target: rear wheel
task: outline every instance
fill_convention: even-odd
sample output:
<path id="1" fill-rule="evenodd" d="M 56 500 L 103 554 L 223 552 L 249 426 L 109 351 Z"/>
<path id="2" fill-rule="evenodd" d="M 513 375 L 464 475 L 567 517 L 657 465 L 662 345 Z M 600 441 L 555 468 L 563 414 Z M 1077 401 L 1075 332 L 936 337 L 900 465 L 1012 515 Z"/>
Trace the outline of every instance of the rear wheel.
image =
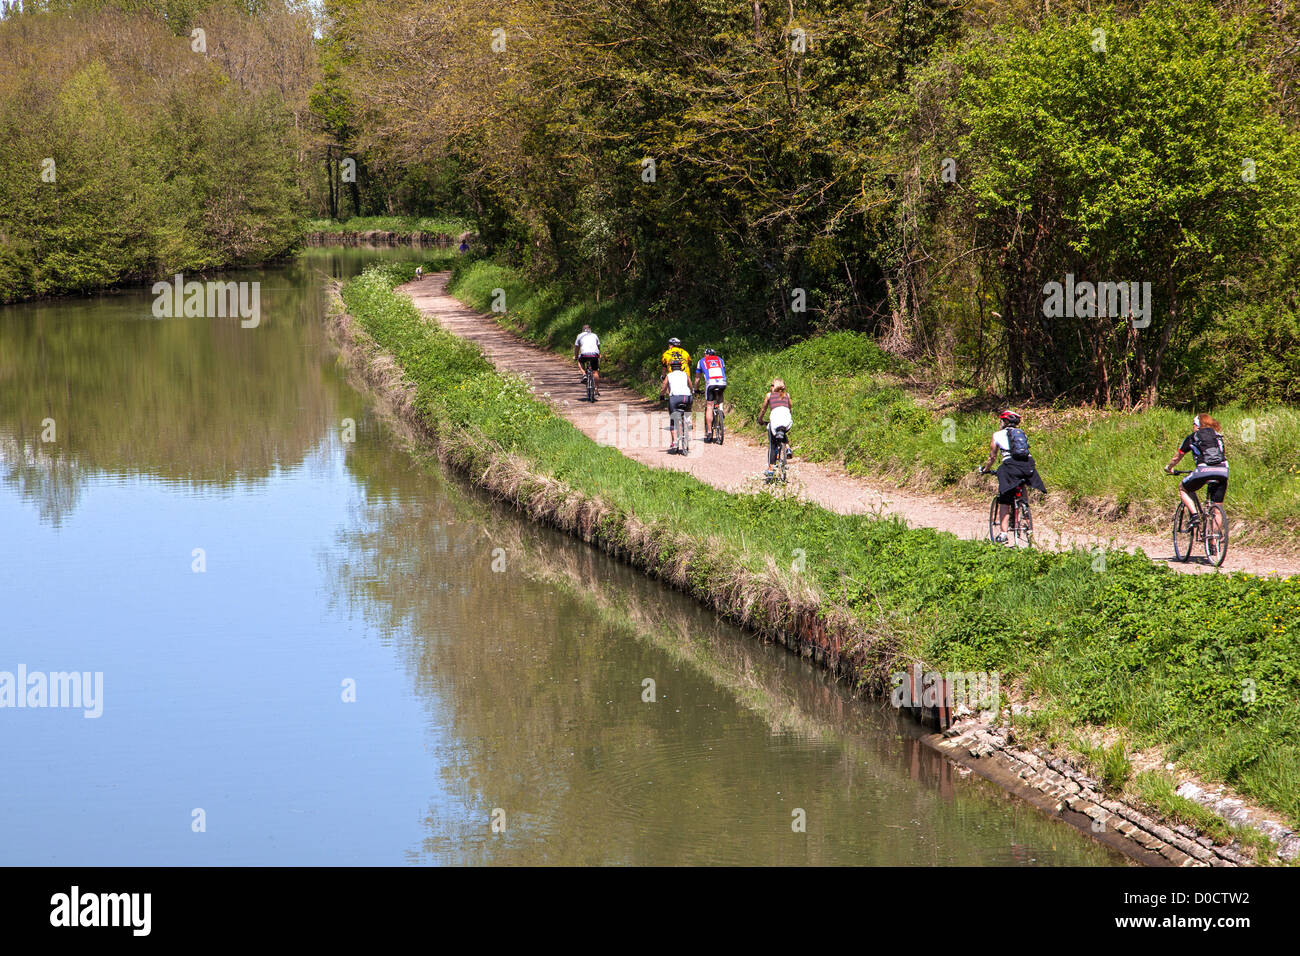
<path id="1" fill-rule="evenodd" d="M 1206 510 L 1204 518 L 1203 543 L 1206 557 L 1210 564 L 1216 567 L 1221 566 L 1226 556 L 1228 544 L 1228 529 L 1226 515 L 1220 504 L 1211 503 Z"/>
<path id="2" fill-rule="evenodd" d="M 586 378 L 587 400 L 594 403 L 595 399 L 595 391 L 594 376 L 591 370 L 588 369 Z"/>
<path id="3" fill-rule="evenodd" d="M 1190 514 L 1185 504 L 1180 501 L 1175 512 L 1173 522 L 1173 541 L 1176 561 L 1183 562 L 1189 560 L 1195 536 Z"/>
<path id="4" fill-rule="evenodd" d="M 714 428 L 715 432 L 714 439 L 715 443 L 719 445 L 723 444 L 725 435 L 725 430 L 724 426 L 725 418 L 721 405 L 719 403 L 714 409 Z"/>
<path id="5" fill-rule="evenodd" d="M 1023 544 L 1027 547 L 1033 548 L 1033 535 L 1032 516 L 1030 508 L 1022 493 L 1016 504 L 1016 537 L 1018 542 Z"/>
<path id="6" fill-rule="evenodd" d="M 684 455 L 689 454 L 689 433 L 691 414 L 690 409 L 683 409 L 679 412 L 680 418 L 680 426 L 678 432 L 678 446 L 679 454 Z"/>

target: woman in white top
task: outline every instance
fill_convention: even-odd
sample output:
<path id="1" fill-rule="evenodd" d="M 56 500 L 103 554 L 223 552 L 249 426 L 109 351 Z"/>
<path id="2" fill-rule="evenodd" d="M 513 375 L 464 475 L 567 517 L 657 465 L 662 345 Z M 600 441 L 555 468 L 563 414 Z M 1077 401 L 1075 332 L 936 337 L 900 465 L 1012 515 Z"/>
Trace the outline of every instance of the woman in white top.
<path id="1" fill-rule="evenodd" d="M 676 412 L 680 410 L 684 414 L 689 414 L 692 405 L 694 386 L 693 378 L 689 372 L 683 370 L 681 361 L 675 359 L 661 384 L 660 397 L 668 397 L 670 420 L 670 446 L 668 450 L 670 454 L 676 453 Z"/>
<path id="2" fill-rule="evenodd" d="M 769 441 L 767 474 L 771 475 L 781 441 L 788 440 L 788 433 L 792 426 L 792 401 L 785 384 L 782 379 L 777 378 L 772 381 L 769 391 L 760 410 L 758 418 L 759 423 L 766 425 Z"/>

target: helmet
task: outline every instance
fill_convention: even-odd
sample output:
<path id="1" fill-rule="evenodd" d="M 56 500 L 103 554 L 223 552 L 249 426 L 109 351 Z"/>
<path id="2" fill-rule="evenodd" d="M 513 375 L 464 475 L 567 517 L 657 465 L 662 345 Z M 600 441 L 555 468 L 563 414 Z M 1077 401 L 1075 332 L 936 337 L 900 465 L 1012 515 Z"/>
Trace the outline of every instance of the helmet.
<path id="1" fill-rule="evenodd" d="M 1021 420 L 1021 416 L 1013 410 L 1008 409 L 1002 412 L 999 417 L 1001 421 L 1009 425 L 1014 426 L 1018 425 Z"/>
<path id="2" fill-rule="evenodd" d="M 706 355 L 713 356 L 717 354 L 715 349 L 711 348 L 706 348 L 704 351 Z"/>
<path id="3" fill-rule="evenodd" d="M 671 363 L 671 369 L 678 370 L 682 369 L 682 361 L 675 359 Z"/>
<path id="4" fill-rule="evenodd" d="M 681 346 L 681 341 L 677 338 L 670 338 L 667 343 L 671 346 Z"/>

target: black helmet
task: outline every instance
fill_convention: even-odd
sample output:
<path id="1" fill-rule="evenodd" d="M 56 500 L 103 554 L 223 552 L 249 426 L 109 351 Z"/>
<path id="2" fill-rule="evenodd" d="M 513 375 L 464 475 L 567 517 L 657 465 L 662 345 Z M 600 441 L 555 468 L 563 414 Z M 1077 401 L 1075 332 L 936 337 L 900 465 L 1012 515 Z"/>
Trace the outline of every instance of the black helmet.
<path id="1" fill-rule="evenodd" d="M 682 363 L 679 359 L 674 359 L 670 364 L 671 369 L 678 370 L 682 369 Z"/>
<path id="2" fill-rule="evenodd" d="M 715 349 L 710 347 L 704 350 L 705 354 L 712 356 L 717 354 Z"/>

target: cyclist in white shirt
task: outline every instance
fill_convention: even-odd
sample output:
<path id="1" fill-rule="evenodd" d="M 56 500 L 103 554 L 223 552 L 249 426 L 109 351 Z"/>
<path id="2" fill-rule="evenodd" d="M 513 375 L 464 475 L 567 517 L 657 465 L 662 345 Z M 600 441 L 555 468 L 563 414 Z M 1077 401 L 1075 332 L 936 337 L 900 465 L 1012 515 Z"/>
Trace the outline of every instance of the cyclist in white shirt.
<path id="1" fill-rule="evenodd" d="M 596 394 L 599 394 L 599 375 L 598 371 L 600 352 L 600 339 L 591 329 L 589 325 L 584 325 L 582 331 L 575 340 L 574 351 L 574 357 L 585 375 L 587 367 L 591 368 L 596 389 Z"/>
<path id="2" fill-rule="evenodd" d="M 684 414 L 690 414 L 693 400 L 694 382 L 689 372 L 683 370 L 681 361 L 673 360 L 670 367 L 661 384 L 660 397 L 668 396 L 670 420 L 670 454 L 676 453 L 676 424 L 674 415 L 679 410 Z"/>

